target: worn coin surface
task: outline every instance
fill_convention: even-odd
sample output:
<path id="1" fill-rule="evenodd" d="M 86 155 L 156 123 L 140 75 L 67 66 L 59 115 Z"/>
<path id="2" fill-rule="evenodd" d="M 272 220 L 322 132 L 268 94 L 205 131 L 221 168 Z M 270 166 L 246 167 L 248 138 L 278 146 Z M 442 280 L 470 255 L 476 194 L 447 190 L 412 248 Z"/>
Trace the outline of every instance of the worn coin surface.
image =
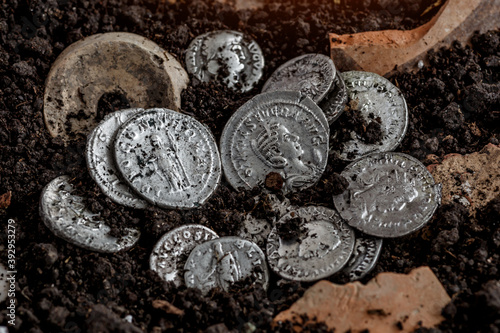
<path id="1" fill-rule="evenodd" d="M 432 176 L 423 164 L 416 159 L 404 153 L 388 152 L 370 154 L 348 165 L 341 174 L 349 183 L 348 188 L 341 194 L 333 197 L 334 204 L 340 214 L 346 221 L 350 225 L 369 235 L 385 238 L 403 236 L 422 228 L 432 216 L 441 201 L 441 184 L 436 185 Z"/>
<path id="2" fill-rule="evenodd" d="M 330 276 L 343 268 L 347 263 L 353 251 L 355 240 L 354 230 L 350 228 L 334 210 L 322 207 L 309 206 L 301 208 L 282 217 L 278 223 L 288 223 L 293 217 L 302 219 L 299 237 L 288 240 L 282 239 L 278 232 L 278 226 L 274 227 L 269 235 L 266 249 L 269 263 L 272 270 L 283 278 L 299 281 L 313 281 Z"/>
<path id="3" fill-rule="evenodd" d="M 180 286 L 184 284 L 184 266 L 187 259 L 192 250 L 198 245 L 210 240 L 218 238 L 217 234 L 206 226 L 192 224 L 181 226 L 170 231 L 161 237 L 155 246 L 150 257 L 150 268 L 158 274 L 164 280 L 168 282 L 173 282 L 176 286 Z"/>
<path id="4" fill-rule="evenodd" d="M 264 253 L 256 244 L 238 237 L 230 236 L 217 239 L 206 242 L 195 247 L 191 253 L 185 265 L 185 282 L 188 288 L 198 288 L 205 294 L 212 289 L 217 288 L 228 291 L 234 283 L 250 277 L 256 283 L 262 284 L 266 290 L 269 283 L 269 274 Z"/>
<path id="5" fill-rule="evenodd" d="M 290 192 L 305 189 L 315 184 L 319 179 L 326 168 L 328 153 L 329 126 L 323 112 L 312 100 L 299 92 L 278 91 L 257 95 L 238 109 L 230 118 L 223 131 L 221 138 L 221 154 L 225 175 L 229 183 L 236 189 L 241 188 L 253 188 L 263 183 L 267 175 L 271 172 L 279 173 L 283 178 L 283 192 Z"/>
<path id="6" fill-rule="evenodd" d="M 348 99 L 347 92 L 344 81 L 340 72 L 337 70 L 334 80 L 333 86 L 325 97 L 319 104 L 320 107 L 324 112 L 329 124 L 332 124 L 342 113 Z"/>
<path id="7" fill-rule="evenodd" d="M 263 86 L 262 92 L 281 91 L 300 91 L 311 99 L 318 104 L 327 94 L 331 90 L 336 74 L 336 69 L 332 60 L 327 56 L 320 54 L 305 54 L 292 59 L 280 66 L 271 76 Z"/>
<path id="8" fill-rule="evenodd" d="M 143 209 L 148 206 L 147 202 L 138 197 L 121 178 L 114 161 L 113 152 L 113 141 L 118 128 L 133 115 L 145 110 L 141 108 L 134 108 L 117 111 L 107 115 L 89 135 L 87 139 L 86 152 L 86 158 L 87 166 L 91 176 L 106 196 L 119 204 L 134 208 Z"/>
<path id="9" fill-rule="evenodd" d="M 164 208 L 176 208 L 185 209 L 199 207 L 209 198 L 219 184 L 221 173 L 220 159 L 216 143 L 211 133 L 207 128 L 192 117 L 167 109 L 156 108 L 144 111 L 131 118 L 118 130 L 115 141 L 115 158 L 117 166 L 127 183 L 141 196 L 149 202 Z"/>
<path id="10" fill-rule="evenodd" d="M 375 267 L 381 252 L 383 240 L 380 238 L 371 237 L 363 234 L 364 235 L 356 235 L 356 239 L 352 256 L 346 266 L 342 271 L 349 277 L 350 281 L 353 281 L 361 279 L 365 276 Z"/>
<path id="11" fill-rule="evenodd" d="M 191 43 L 186 51 L 186 65 L 187 71 L 198 79 L 203 82 L 208 82 L 215 79 L 220 76 L 225 84 L 229 87 L 244 92 L 251 90 L 253 87 L 261 78 L 264 66 L 264 58 L 261 50 L 258 44 L 253 40 L 239 32 L 230 30 L 223 30 L 205 33 L 195 38 Z"/>
<path id="12" fill-rule="evenodd" d="M 368 122 L 376 120 L 380 122 L 382 134 L 382 139 L 376 143 L 370 143 L 364 142 L 360 136 L 353 131 L 351 133 L 352 139 L 343 143 L 341 147 L 332 147 L 333 150 L 338 152 L 340 158 L 344 160 L 351 161 L 369 153 L 391 151 L 395 149 L 403 139 L 408 125 L 408 112 L 406 102 L 400 90 L 386 79 L 374 73 L 358 71 L 349 71 L 341 74 L 346 86 L 348 97 L 351 100 L 350 105 L 356 108 Z M 332 127 L 332 136 L 337 135 Z"/>
<path id="13" fill-rule="evenodd" d="M 84 198 L 73 194 L 74 189 L 70 182 L 69 176 L 60 176 L 51 181 L 43 190 L 40 200 L 40 215 L 46 226 L 57 236 L 71 243 L 83 248 L 94 251 L 106 253 L 111 253 L 130 248 L 138 241 L 140 234 L 138 230 L 129 228 L 126 229 L 126 235 L 119 239 L 109 235 L 111 228 L 104 223 L 100 218 L 100 214 L 94 214 L 86 207 Z"/>

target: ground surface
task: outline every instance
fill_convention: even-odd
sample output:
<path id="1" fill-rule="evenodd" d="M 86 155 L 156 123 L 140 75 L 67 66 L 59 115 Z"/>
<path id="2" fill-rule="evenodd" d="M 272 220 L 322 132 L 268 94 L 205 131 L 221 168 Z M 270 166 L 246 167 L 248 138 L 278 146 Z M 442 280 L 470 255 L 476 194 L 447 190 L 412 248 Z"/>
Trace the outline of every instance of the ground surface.
<path id="1" fill-rule="evenodd" d="M 148 259 L 153 245 L 162 234 L 181 223 L 199 223 L 209 226 L 220 235 L 232 235 L 245 214 L 255 208 L 251 197 L 260 191 L 236 193 L 225 181 L 203 209 L 180 212 L 153 208 L 143 211 L 135 211 L 115 204 L 102 195 L 86 171 L 83 140 L 64 147 L 61 141 L 48 136 L 42 117 L 44 81 L 52 63 L 64 48 L 85 36 L 100 32 L 129 31 L 151 38 L 183 62 L 183 52 L 196 35 L 212 30 L 230 28 L 249 34 L 260 44 L 266 59 L 265 78 L 279 65 L 297 55 L 312 52 L 328 54 L 327 32 L 343 33 L 391 28 L 410 29 L 428 20 L 438 8 L 421 15 L 434 1 L 406 0 L 394 7 L 393 1 L 377 0 L 358 1 L 355 7 L 347 8 L 332 1 L 281 1 L 266 6 L 263 10 L 234 12 L 230 6 L 208 1 L 187 0 L 171 5 L 163 2 L 74 0 L 49 1 L 3 0 L 0 7 L 0 194 L 12 191 L 11 205 L 0 211 L 3 222 L 12 217 L 17 223 L 17 320 L 13 332 L 160 332 L 164 330 L 222 332 L 228 330 L 269 331 L 272 318 L 302 295 L 308 285 L 272 279 L 269 292 L 237 285 L 233 294 L 215 293 L 203 298 L 197 291 L 164 285 L 149 268 Z M 413 155 L 426 164 L 438 161 L 447 153 L 468 153 L 478 151 L 488 143 L 499 144 L 499 96 L 500 35 L 498 31 L 474 37 L 471 48 L 457 45 L 429 55 L 430 65 L 413 74 L 403 74 L 390 78 L 405 94 L 410 112 L 410 126 L 405 139 L 398 150 Z M 498 332 L 500 328 L 499 248 L 500 244 L 500 204 L 498 200 L 492 202 L 472 220 L 460 203 L 440 207 L 433 220 L 421 231 L 403 239 L 386 240 L 379 264 L 369 278 L 382 271 L 407 272 L 417 266 L 428 265 L 433 269 L 454 301 L 444 311 L 446 320 L 436 332 Z M 72 176 L 80 192 L 90 198 L 88 204 L 104 216 L 117 234 L 125 225 L 141 228 L 142 237 L 137 246 L 128 252 L 112 255 L 103 255 L 79 249 L 56 237 L 44 226 L 37 213 L 41 189 L 55 177 L 64 174 Z M 217 84 L 201 84 L 193 79 L 183 95 L 183 110 L 209 126 L 218 140 L 229 115 L 258 91 L 263 83 L 247 94 L 234 93 Z M 315 188 L 289 196 L 293 204 L 320 204 L 332 208 L 331 194 L 342 190 L 342 180 L 335 173 L 342 172 L 343 163 L 332 159 L 323 178 Z M 100 116 L 128 104 L 121 96 L 106 96 L 100 102 Z M 153 308 L 153 300 L 168 300 L 183 311 L 184 315 Z M 343 116 L 334 126 L 356 123 Z M 257 205 L 255 213 L 266 217 L 266 207 Z M 6 310 L 2 304 L 0 323 L 6 323 Z M 132 323 L 121 320 L 128 315 L 132 316 Z M 321 332 L 320 324 L 309 329 Z M 288 331 L 286 326 L 275 330 Z M 338 277 L 332 281 L 344 282 Z"/>

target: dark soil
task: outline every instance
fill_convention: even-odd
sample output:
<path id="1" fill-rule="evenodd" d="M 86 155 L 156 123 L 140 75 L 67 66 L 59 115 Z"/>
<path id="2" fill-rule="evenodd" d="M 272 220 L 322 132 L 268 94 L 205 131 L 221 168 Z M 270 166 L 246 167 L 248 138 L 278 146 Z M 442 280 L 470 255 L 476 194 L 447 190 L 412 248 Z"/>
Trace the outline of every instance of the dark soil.
<path id="1" fill-rule="evenodd" d="M 44 83 L 51 65 L 65 47 L 90 34 L 113 31 L 130 31 L 150 38 L 183 61 L 183 52 L 196 35 L 218 29 L 235 29 L 253 37 L 262 48 L 266 60 L 265 79 L 282 63 L 300 54 L 314 52 L 329 54 L 327 32 L 343 33 L 393 28 L 411 29 L 427 21 L 438 9 L 431 0 L 393 0 L 328 1 L 313 0 L 308 2 L 288 0 L 270 3 L 262 10 L 238 11 L 210 0 L 185 0 L 172 5 L 165 1 L 133 0 L 5 0 L 0 5 L 0 195 L 12 191 L 10 206 L 3 198 L 0 212 L 3 222 L 13 218 L 17 226 L 16 326 L 8 328 L 12 332 L 146 332 L 179 331 L 185 332 L 269 331 L 272 318 L 299 298 L 310 284 L 291 282 L 273 277 L 268 291 L 241 283 L 230 293 L 215 291 L 203 298 L 198 291 L 165 284 L 149 267 L 148 259 L 153 245 L 168 230 L 185 223 L 202 223 L 222 236 L 232 235 L 248 211 L 266 216 L 266 204 L 255 205 L 253 198 L 260 190 L 236 192 L 224 181 L 207 204 L 198 210 L 182 211 L 154 208 L 138 211 L 117 205 L 104 196 L 90 178 L 85 165 L 83 139 L 64 147 L 62 140 L 49 137 L 42 115 Z M 471 46 L 456 45 L 428 55 L 429 65 L 417 72 L 401 74 L 390 79 L 404 92 L 410 111 L 410 123 L 406 137 L 398 150 L 412 155 L 428 164 L 450 153 L 469 153 L 478 151 L 488 143 L 499 144 L 500 76 L 499 31 L 473 37 Z M 441 206 L 426 228 L 405 238 L 385 241 L 380 262 L 364 282 L 383 271 L 406 273 L 418 266 L 429 265 L 453 299 L 444 310 L 446 320 L 435 332 L 498 332 L 500 328 L 499 281 L 500 241 L 499 200 L 491 202 L 474 220 L 459 203 Z M 54 178 L 65 174 L 70 175 L 77 190 L 88 198 L 89 207 L 100 214 L 118 235 L 127 225 L 140 228 L 142 235 L 138 244 L 128 252 L 106 255 L 82 250 L 54 236 L 43 224 L 38 214 L 38 202 L 42 188 Z M 262 84 L 246 94 L 230 91 L 219 83 L 203 84 L 192 79 L 182 101 L 183 111 L 209 126 L 217 139 L 232 112 L 258 92 Z M 292 204 L 333 206 L 331 196 L 345 189 L 345 180 L 338 176 L 345 164 L 332 158 L 324 175 L 315 187 L 289 196 Z M 99 118 L 128 103 L 118 92 L 101 98 Z M 170 313 L 152 306 L 154 300 L 165 300 L 184 311 L 184 315 Z M 321 323 L 308 326 L 305 331 L 323 332 L 326 328 Z M 366 139 L 376 139 L 376 125 L 370 125 Z M 6 325 L 5 302 L 0 310 L 0 323 Z M 291 325 L 285 324 L 274 331 L 291 332 Z M 6 232 L 1 232 L 2 244 L 6 244 Z M 332 277 L 333 281 L 343 283 L 342 278 Z"/>

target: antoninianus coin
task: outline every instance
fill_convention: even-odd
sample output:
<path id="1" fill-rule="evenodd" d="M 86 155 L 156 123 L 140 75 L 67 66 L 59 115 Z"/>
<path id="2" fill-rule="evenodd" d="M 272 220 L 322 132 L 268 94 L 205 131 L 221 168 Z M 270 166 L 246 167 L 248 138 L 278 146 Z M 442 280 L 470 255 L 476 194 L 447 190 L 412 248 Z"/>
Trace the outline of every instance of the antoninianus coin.
<path id="1" fill-rule="evenodd" d="M 99 214 L 94 214 L 86 207 L 84 198 L 73 194 L 74 189 L 70 182 L 69 176 L 60 176 L 51 181 L 43 190 L 40 200 L 40 215 L 46 226 L 57 236 L 77 246 L 93 251 L 108 253 L 116 252 L 130 248 L 138 241 L 140 234 L 138 230 L 129 228 L 126 229 L 126 235 L 119 239 L 109 235 L 111 228 L 104 223 L 100 218 Z"/>
<path id="2" fill-rule="evenodd" d="M 235 189 L 242 188 L 250 189 L 262 184 L 269 173 L 274 172 L 279 173 L 283 178 L 283 192 L 290 192 L 305 189 L 315 184 L 319 179 L 326 168 L 328 153 L 329 126 L 323 112 L 312 100 L 299 92 L 278 91 L 257 95 L 238 109 L 231 117 L 224 128 L 221 138 L 221 155 L 225 175 L 228 181 Z"/>
<path id="3" fill-rule="evenodd" d="M 271 76 L 263 86 L 262 92 L 281 91 L 297 91 L 301 92 L 310 98 L 317 104 L 326 96 L 333 86 L 336 75 L 336 69 L 332 60 L 327 56 L 320 54 L 305 54 L 292 59 L 280 66 Z"/>
<path id="4" fill-rule="evenodd" d="M 334 210 L 322 207 L 309 206 L 301 208 L 284 216 L 272 230 L 268 238 L 267 249 L 268 262 L 272 270 L 283 278 L 298 281 L 315 281 L 329 276 L 341 270 L 347 263 L 353 251 L 355 240 L 354 230 L 350 228 Z M 278 224 L 286 223 L 295 218 L 301 218 L 299 235 L 290 239 L 283 239 L 278 232 Z"/>
<path id="5" fill-rule="evenodd" d="M 325 114 L 329 124 L 332 124 L 343 112 L 348 99 L 347 92 L 344 81 L 340 72 L 337 70 L 332 88 L 319 104 L 318 104 Z"/>
<path id="6" fill-rule="evenodd" d="M 388 152 L 370 154 L 348 165 L 341 174 L 349 183 L 348 189 L 341 194 L 333 197 L 334 204 L 340 214 L 349 225 L 369 235 L 383 238 L 404 236 L 423 227 L 432 216 L 440 203 L 441 199 L 441 184 L 435 184 L 433 177 L 423 164 L 416 159 L 404 153 Z"/>
<path id="7" fill-rule="evenodd" d="M 215 140 L 209 129 L 191 117 L 168 109 L 154 108 L 137 114 L 120 127 L 116 135 L 114 152 L 117 166 L 126 182 L 142 197 L 151 203 L 164 208 L 175 208 L 186 209 L 199 207 L 209 198 L 219 184 L 221 173 L 220 158 Z"/>
<path id="8" fill-rule="evenodd" d="M 215 232 L 204 226 L 192 224 L 181 226 L 170 231 L 161 237 L 155 246 L 150 257 L 150 268 L 158 274 L 165 281 L 174 283 L 177 287 L 184 284 L 184 266 L 187 259 L 192 250 L 198 245 L 210 240 L 218 238 L 218 236 Z"/>
<path id="9" fill-rule="evenodd" d="M 186 51 L 186 65 L 187 71 L 198 79 L 203 82 L 208 82 L 220 77 L 228 87 L 245 92 L 251 90 L 253 87 L 261 78 L 264 66 L 264 58 L 261 50 L 258 44 L 253 40 L 239 32 L 230 30 L 223 30 L 205 33 L 195 38 L 191 43 Z"/>
<path id="10" fill-rule="evenodd" d="M 138 197 L 122 179 L 115 165 L 113 153 L 114 148 L 113 143 L 116 133 L 119 127 L 132 116 L 145 110 L 138 108 L 133 108 L 117 111 L 107 115 L 92 131 L 87 138 L 86 153 L 86 160 L 88 169 L 91 176 L 103 192 L 106 195 L 114 201 L 119 204 L 134 208 L 143 209 L 148 206 L 147 202 Z"/>
<path id="11" fill-rule="evenodd" d="M 382 134 L 381 142 L 371 143 L 367 143 L 353 130 L 351 133 L 351 139 L 343 143 L 341 147 L 332 147 L 333 150 L 338 151 L 340 159 L 351 161 L 369 153 L 392 151 L 400 144 L 404 137 L 408 124 L 408 112 L 406 102 L 400 90 L 389 81 L 378 74 L 368 72 L 356 71 L 350 71 L 341 73 L 346 87 L 350 105 L 360 112 L 367 122 L 375 121 L 379 122 Z M 333 126 L 331 135 L 336 135 Z"/>
<path id="12" fill-rule="evenodd" d="M 259 283 L 267 290 L 269 282 L 269 273 L 264 253 L 257 245 L 247 240 L 232 236 L 229 236 L 205 242 L 195 247 L 189 256 L 185 265 L 185 282 L 188 288 L 198 288 L 204 295 L 216 287 L 225 291 L 229 291 L 232 285 L 237 282 L 248 278 L 252 278 L 254 284 Z"/>
<path id="13" fill-rule="evenodd" d="M 342 271 L 349 277 L 350 281 L 355 281 L 363 278 L 374 268 L 379 258 L 381 251 L 383 242 L 381 238 L 376 238 L 359 233 L 357 234 L 353 253 L 349 261 L 346 266 Z"/>

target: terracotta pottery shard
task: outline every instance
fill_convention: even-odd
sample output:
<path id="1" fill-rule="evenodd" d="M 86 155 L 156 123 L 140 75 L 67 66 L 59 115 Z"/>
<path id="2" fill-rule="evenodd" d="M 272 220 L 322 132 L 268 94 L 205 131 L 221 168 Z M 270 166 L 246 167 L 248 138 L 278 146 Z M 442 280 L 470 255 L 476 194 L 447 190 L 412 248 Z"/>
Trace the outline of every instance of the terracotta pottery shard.
<path id="1" fill-rule="evenodd" d="M 449 45 L 452 41 L 457 40 L 463 43 L 468 41 L 475 31 L 485 32 L 500 27 L 500 0 L 448 0 L 434 17 L 427 23 L 415 29 L 406 31 L 394 30 L 374 31 L 352 34 L 339 35 L 334 33 L 330 33 L 331 56 L 337 66 L 341 71 L 352 70 L 361 70 L 373 72 L 382 75 L 390 74 L 397 65 L 397 70 L 406 70 L 414 66 L 416 62 L 424 58 L 427 51 Z"/>
<path id="2" fill-rule="evenodd" d="M 364 285 L 358 282 L 351 283 L 344 285 L 339 285 L 326 281 L 320 281 L 306 291 L 302 298 L 293 304 L 291 308 L 278 314 L 274 319 L 274 326 L 279 322 L 292 321 L 297 332 L 303 324 L 303 315 L 318 322 L 324 322 L 328 327 L 336 332 L 348 332 L 355 333 L 367 330 L 371 333 L 412 332 L 419 327 L 434 327 L 444 319 L 441 315 L 442 308 L 450 302 L 450 298 L 437 278 L 429 267 L 418 267 L 408 274 L 382 273 Z"/>

